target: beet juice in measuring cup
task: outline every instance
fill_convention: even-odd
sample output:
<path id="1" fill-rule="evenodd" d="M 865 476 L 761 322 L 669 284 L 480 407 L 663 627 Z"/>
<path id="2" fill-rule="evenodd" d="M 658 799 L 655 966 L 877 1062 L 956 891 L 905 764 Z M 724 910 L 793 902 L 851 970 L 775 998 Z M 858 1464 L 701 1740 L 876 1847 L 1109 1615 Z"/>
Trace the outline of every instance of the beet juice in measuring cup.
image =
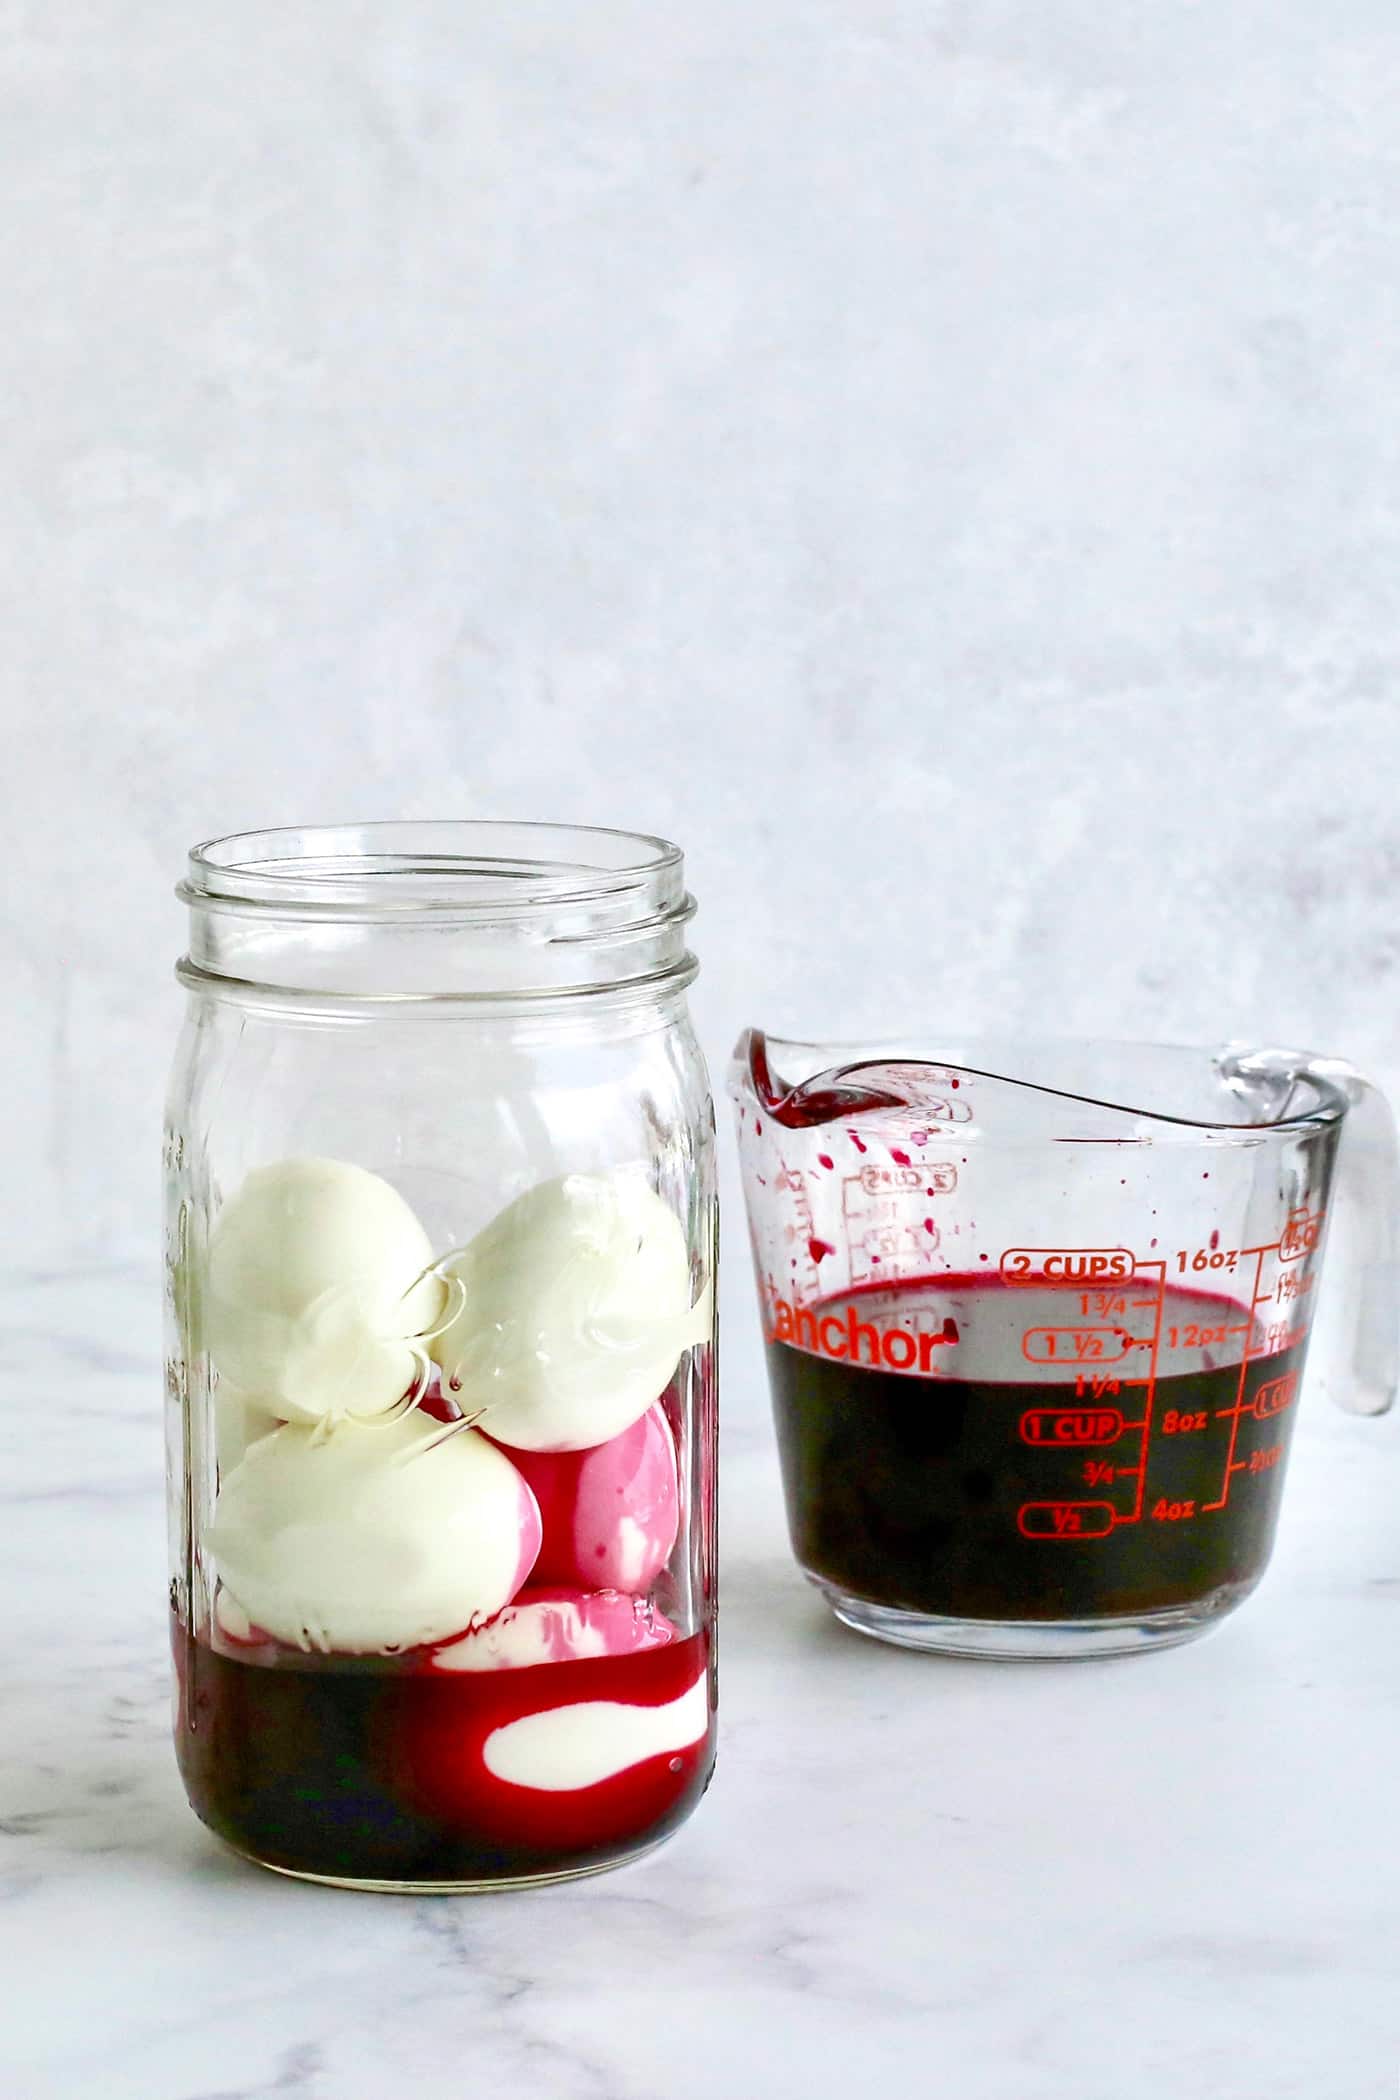
<path id="1" fill-rule="evenodd" d="M 1395 1134 L 1386 1102 L 1346 1065 L 1279 1051 L 1217 1053 L 1125 1045 L 968 1044 L 956 1049 L 781 1042 L 752 1030 L 740 1040 L 731 1077 L 790 1530 L 797 1559 L 843 1621 L 875 1636 L 936 1651 L 1009 1656 L 1099 1655 L 1188 1639 L 1234 1608 L 1260 1580 L 1270 1554 L 1332 1212 L 1351 1236 L 1329 1304 L 1350 1351 L 1338 1398 L 1361 1413 L 1386 1408 L 1395 1388 Z"/>

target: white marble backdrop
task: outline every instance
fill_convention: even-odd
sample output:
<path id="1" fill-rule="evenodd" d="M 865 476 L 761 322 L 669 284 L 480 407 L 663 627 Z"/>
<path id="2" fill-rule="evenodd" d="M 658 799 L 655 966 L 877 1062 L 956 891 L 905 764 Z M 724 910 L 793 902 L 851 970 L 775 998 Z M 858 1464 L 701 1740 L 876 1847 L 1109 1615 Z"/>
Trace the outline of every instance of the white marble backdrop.
<path id="1" fill-rule="evenodd" d="M 392 0 L 0 0 L 0 771 L 4 848 L 0 1335 L 0 2087 L 24 2100 L 538 2094 L 541 2100 L 841 2100 L 863 2088 L 984 2100 L 1313 2100 L 1396 2089 L 1396 1427 L 1305 1408 L 1277 1564 L 1258 1601 L 1207 1642 L 1151 1662 L 1013 1672 L 900 1657 L 830 1627 L 788 1559 L 726 1132 L 724 1719 L 718 1783 L 686 1835 L 642 1868 L 555 1896 L 446 1907 L 291 1890 L 224 1857 L 184 1810 L 167 1744 L 157 1406 L 159 1114 L 183 928 L 171 891 L 188 841 L 235 827 L 380 815 L 530 816 L 657 829 L 684 841 L 701 905 L 699 1019 L 718 1072 L 741 1023 L 819 1032 L 899 1023 L 1290 1039 L 1349 1054 L 1399 1088 L 1400 13 L 1395 0 L 943 0 Z"/>
<path id="2" fill-rule="evenodd" d="M 265 822 L 394 814 L 537 816 L 654 828 L 685 842 L 701 904 L 699 1017 L 717 1068 L 741 1023 L 852 1030 L 919 1013 L 956 1028 L 1027 1023 L 1202 1039 L 1256 1031 L 1348 1053 L 1396 1081 L 1400 361 L 1400 18 L 1390 0 L 1175 0 L 1105 9 L 1097 0 L 795 0 L 466 9 L 433 1 L 208 7 L 3 5 L 6 325 L 0 335 L 7 501 L 0 551 L 6 662 L 5 1251 L 24 1264 L 154 1259 L 160 1078 L 177 1021 L 175 878 L 191 838 Z"/>

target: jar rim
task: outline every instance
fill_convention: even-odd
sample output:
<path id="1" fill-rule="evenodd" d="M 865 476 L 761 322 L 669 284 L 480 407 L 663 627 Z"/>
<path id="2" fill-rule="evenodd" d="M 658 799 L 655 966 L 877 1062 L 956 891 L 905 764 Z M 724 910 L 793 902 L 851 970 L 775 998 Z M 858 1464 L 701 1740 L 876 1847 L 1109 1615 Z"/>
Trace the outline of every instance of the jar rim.
<path id="1" fill-rule="evenodd" d="M 684 942 L 693 911 L 679 847 L 654 835 L 591 827 L 484 820 L 390 820 L 364 824 L 287 827 L 231 834 L 196 845 L 177 893 L 190 909 L 189 949 L 178 970 L 184 982 L 233 989 L 355 1001 L 401 999 L 532 1005 L 580 996 L 653 997 L 688 985 L 697 967 Z"/>
<path id="2" fill-rule="evenodd" d="M 574 902 L 618 901 L 666 888 L 666 879 L 680 880 L 682 849 L 660 836 L 606 827 L 477 819 L 390 819 L 351 824 L 273 827 L 212 837 L 189 849 L 188 874 L 176 893 L 190 905 L 351 920 L 444 915 L 469 922 L 526 916 Z"/>

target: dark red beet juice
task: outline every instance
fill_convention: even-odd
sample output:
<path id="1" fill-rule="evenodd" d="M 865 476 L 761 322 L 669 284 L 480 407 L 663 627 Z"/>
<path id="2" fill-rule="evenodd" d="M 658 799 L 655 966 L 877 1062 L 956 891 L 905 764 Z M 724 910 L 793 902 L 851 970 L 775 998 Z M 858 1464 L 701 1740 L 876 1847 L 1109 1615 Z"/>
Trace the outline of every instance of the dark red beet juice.
<path id="1" fill-rule="evenodd" d="M 605 1866 L 670 1833 L 689 1813 L 708 1783 L 714 1756 L 713 1726 L 692 1748 L 645 1759 L 596 1785 L 552 1791 L 506 1785 L 491 1770 L 489 1737 L 523 1716 L 600 1700 L 662 1707 L 684 1695 L 707 1670 L 710 1642 L 703 1632 L 636 1654 L 458 1674 L 434 1671 L 425 1655 L 357 1657 L 279 1651 L 272 1661 L 251 1661 L 193 1638 L 177 1618 L 171 1622 L 179 1698 L 175 1743 L 190 1802 L 204 1823 L 235 1848 L 285 1870 L 351 1881 L 454 1885 L 569 1873 Z"/>
<path id="2" fill-rule="evenodd" d="M 876 1606 L 948 1618 L 1008 1622 L 1127 1618 L 1215 1600 L 1225 1610 L 1260 1580 L 1272 1546 L 1307 1332 L 1263 1325 L 1236 1302 L 1164 1284 L 1100 1292 L 1042 1282 L 1013 1287 L 994 1278 L 952 1276 L 845 1294 L 804 1310 L 769 1305 L 767 1355 L 791 1535 L 798 1562 L 820 1583 Z"/>

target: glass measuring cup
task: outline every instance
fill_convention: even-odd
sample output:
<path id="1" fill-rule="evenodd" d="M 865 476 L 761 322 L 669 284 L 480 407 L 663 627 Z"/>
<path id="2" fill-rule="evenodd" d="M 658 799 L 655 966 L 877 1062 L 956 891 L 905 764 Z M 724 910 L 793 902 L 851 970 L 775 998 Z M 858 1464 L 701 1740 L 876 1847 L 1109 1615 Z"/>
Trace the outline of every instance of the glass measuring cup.
<path id="1" fill-rule="evenodd" d="M 1347 1064 L 1291 1051 L 989 1041 L 857 1045 L 783 1041 L 751 1029 L 739 1041 L 730 1075 L 791 1537 L 798 1562 L 844 1622 L 877 1637 L 941 1652 L 1032 1657 L 1115 1653 L 1188 1639 L 1234 1609 L 1259 1581 L 1269 1558 L 1329 1227 L 1336 1247 L 1328 1323 L 1345 1359 L 1331 1389 L 1354 1412 L 1382 1412 L 1396 1387 L 1396 1138 L 1387 1102 Z"/>

